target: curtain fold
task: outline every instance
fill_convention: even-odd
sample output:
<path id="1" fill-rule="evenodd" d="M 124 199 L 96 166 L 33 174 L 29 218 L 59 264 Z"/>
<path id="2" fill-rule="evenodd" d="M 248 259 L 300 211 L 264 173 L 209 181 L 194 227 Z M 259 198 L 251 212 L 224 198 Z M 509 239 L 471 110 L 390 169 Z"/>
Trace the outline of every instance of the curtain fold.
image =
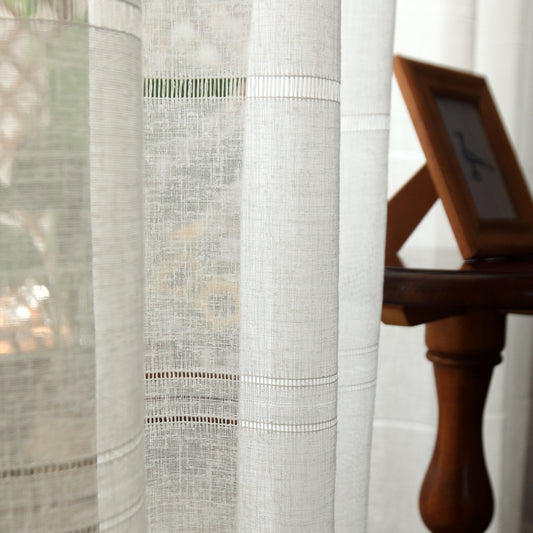
<path id="1" fill-rule="evenodd" d="M 144 437 L 144 404 L 142 391 L 143 302 L 142 298 L 143 274 L 142 104 L 140 91 L 141 81 L 141 7 L 139 1 L 100 0 L 89 3 L 88 15 L 89 35 L 89 119 L 92 258 L 96 370 L 96 436 L 99 531 L 141 532 L 146 524 L 145 508 Z"/>
<path id="2" fill-rule="evenodd" d="M 237 431 L 239 395 L 240 273 L 240 221 L 245 114 L 244 103 L 251 10 L 250 2 L 210 2 L 161 0 L 144 2 L 144 36 L 143 69 L 144 80 L 145 236 L 146 303 L 145 307 L 146 385 L 146 458 L 149 531 L 171 531 L 177 523 L 185 531 L 234 531 L 236 527 L 237 459 Z"/>
<path id="3" fill-rule="evenodd" d="M 142 358 L 142 247 L 141 174 L 139 5 L 115 1 L 103 3 L 69 2 L 4 2 L 0 4 L 0 283 L 0 525 L 1 531 L 128 531 L 143 529 L 144 513 Z M 129 14 L 129 28 L 124 27 L 124 14 Z"/>
<path id="4" fill-rule="evenodd" d="M 383 253 L 393 1 L 326 0 L 0 0 L 0 529 L 4 531 L 244 532 L 365 531 Z"/>
<path id="5" fill-rule="evenodd" d="M 339 141 L 340 15 L 338 2 L 291 2 L 252 2 L 246 90 L 242 180 L 241 231 L 239 386 L 237 507 L 238 531 L 327 531 L 333 529 L 337 380 Z"/>
<path id="6" fill-rule="evenodd" d="M 369 0 L 357 1 L 345 0 L 342 4 L 342 77 L 341 94 L 340 205 L 339 336 L 338 358 L 339 372 L 335 526 L 337 532 L 366 531 L 371 437 L 377 367 L 377 354 L 382 295 L 382 282 L 384 257 L 386 202 L 386 185 L 390 105 L 390 90 L 394 12 L 394 2 Z"/>

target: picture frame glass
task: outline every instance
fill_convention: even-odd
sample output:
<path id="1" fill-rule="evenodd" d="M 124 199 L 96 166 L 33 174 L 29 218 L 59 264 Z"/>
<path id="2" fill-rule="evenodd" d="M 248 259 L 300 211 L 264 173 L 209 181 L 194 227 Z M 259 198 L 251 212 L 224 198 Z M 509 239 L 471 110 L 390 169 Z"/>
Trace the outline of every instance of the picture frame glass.
<path id="1" fill-rule="evenodd" d="M 480 219 L 516 220 L 518 216 L 499 165 L 493 151 L 476 104 L 469 101 L 446 96 L 435 96 L 435 101 L 461 169 L 465 183 L 469 191 Z"/>

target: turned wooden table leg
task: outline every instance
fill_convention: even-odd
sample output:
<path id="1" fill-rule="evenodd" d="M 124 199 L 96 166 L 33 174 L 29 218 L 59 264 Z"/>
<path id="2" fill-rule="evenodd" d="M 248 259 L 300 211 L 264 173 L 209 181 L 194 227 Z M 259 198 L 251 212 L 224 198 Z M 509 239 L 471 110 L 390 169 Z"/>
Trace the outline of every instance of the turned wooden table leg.
<path id="1" fill-rule="evenodd" d="M 456 317 L 449 318 L 426 324 L 426 344 L 429 349 L 428 357 L 434 364 L 439 410 L 438 430 L 434 452 L 420 494 L 420 511 L 425 524 L 434 533 L 483 533 L 487 528 L 493 515 L 493 499 L 490 481 L 485 462 L 482 438 L 482 420 L 484 407 L 493 367 L 501 361 L 500 353 L 504 345 L 505 335 L 505 315 L 492 312 L 475 310 Z"/>

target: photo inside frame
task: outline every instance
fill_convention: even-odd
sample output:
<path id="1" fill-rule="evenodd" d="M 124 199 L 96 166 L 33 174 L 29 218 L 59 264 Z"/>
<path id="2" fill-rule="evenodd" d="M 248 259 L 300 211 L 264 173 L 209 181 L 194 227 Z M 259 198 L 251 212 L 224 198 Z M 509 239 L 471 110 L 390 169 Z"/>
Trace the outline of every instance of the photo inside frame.
<path id="1" fill-rule="evenodd" d="M 492 219 L 513 220 L 517 218 L 517 213 L 508 190 L 503 176 L 482 123 L 476 104 L 467 101 L 446 97 L 436 97 L 436 103 L 458 161 L 466 184 L 473 200 L 476 209 L 481 219 Z"/>

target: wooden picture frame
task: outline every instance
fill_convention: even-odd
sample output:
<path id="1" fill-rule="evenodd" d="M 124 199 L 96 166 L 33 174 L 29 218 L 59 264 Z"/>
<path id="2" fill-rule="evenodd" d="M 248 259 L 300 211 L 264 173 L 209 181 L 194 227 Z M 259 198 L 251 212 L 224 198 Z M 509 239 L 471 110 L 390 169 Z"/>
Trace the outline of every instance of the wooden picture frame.
<path id="1" fill-rule="evenodd" d="M 463 258 L 496 257 L 533 252 L 533 205 L 529 190 L 484 78 L 465 72 L 439 67 L 397 56 L 394 59 L 394 71 L 427 160 L 427 168 L 437 194 L 442 201 Z"/>

